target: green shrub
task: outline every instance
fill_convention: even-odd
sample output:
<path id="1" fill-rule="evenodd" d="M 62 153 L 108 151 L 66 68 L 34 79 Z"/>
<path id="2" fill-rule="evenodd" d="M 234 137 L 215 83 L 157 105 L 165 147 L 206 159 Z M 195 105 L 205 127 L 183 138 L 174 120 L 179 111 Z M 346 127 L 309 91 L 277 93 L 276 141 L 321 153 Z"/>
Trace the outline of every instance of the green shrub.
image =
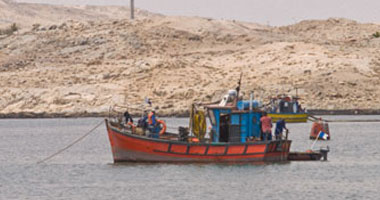
<path id="1" fill-rule="evenodd" d="M 374 38 L 379 38 L 380 36 L 380 32 L 377 32 L 372 35 Z"/>
<path id="2" fill-rule="evenodd" d="M 14 32 L 18 31 L 19 28 L 18 27 L 16 24 L 17 23 L 13 23 L 10 27 L 10 29 L 13 33 Z"/>

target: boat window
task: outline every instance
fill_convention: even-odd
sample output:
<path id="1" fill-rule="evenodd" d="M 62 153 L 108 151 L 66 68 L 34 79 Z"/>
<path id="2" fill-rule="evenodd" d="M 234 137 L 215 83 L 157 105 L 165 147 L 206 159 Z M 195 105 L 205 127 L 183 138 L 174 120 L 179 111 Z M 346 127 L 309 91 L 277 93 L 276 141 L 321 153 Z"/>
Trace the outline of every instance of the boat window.
<path id="1" fill-rule="evenodd" d="M 208 110 L 209 117 L 212 125 L 215 126 L 216 125 L 216 121 L 215 116 L 213 110 Z"/>

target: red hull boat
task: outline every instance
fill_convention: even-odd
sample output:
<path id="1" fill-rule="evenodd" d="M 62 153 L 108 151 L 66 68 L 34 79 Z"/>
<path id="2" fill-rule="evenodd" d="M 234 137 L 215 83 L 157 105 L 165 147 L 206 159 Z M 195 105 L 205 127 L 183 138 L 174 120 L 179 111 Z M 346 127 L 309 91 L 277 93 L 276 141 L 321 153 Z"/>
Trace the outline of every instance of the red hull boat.
<path id="1" fill-rule="evenodd" d="M 132 131 L 118 126 L 106 119 L 106 125 L 111 146 L 114 162 L 201 162 L 205 163 L 218 162 L 266 162 L 287 161 L 291 142 L 290 140 L 260 141 L 248 141 L 243 143 L 239 142 L 191 142 L 174 140 L 175 136 L 160 135 L 160 138 L 150 138 L 132 133 Z"/>

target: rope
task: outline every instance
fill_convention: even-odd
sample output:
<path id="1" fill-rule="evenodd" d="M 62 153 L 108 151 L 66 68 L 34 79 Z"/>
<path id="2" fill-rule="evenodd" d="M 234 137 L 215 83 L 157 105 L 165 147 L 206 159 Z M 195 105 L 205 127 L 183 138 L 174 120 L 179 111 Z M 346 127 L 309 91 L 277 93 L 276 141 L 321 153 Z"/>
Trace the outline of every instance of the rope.
<path id="1" fill-rule="evenodd" d="M 317 136 L 312 145 L 310 149 L 313 150 L 314 146 L 318 140 L 321 133 L 321 131 L 320 131 Z"/>
<path id="2" fill-rule="evenodd" d="M 49 156 L 44 159 L 41 160 L 36 163 L 36 164 L 40 164 L 48 160 L 49 160 L 59 154 L 73 146 L 73 145 L 77 143 L 83 139 L 99 127 L 103 122 L 102 120 L 99 124 L 98 124 L 93 128 L 85 134 L 77 139 L 75 140 L 64 148 Z"/>

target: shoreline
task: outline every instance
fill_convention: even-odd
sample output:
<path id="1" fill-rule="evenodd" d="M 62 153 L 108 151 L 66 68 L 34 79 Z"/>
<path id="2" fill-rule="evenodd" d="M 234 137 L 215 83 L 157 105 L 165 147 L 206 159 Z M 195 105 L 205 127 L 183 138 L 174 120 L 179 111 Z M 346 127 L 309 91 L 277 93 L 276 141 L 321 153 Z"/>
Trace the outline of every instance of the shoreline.
<path id="1" fill-rule="evenodd" d="M 71 113 L 50 113 L 42 112 L 44 113 L 24 112 L 17 113 L 0 113 L 0 119 L 17 119 L 40 118 L 75 118 L 98 117 L 108 117 L 109 113 L 102 112 L 98 113 L 89 112 Z M 354 109 L 338 110 L 316 109 L 310 109 L 307 114 L 314 115 L 380 115 L 380 109 Z M 158 113 L 159 117 L 189 117 L 188 111 L 184 112 L 173 112 L 175 113 L 161 115 Z M 131 115 L 134 117 L 139 117 L 136 115 Z"/>

